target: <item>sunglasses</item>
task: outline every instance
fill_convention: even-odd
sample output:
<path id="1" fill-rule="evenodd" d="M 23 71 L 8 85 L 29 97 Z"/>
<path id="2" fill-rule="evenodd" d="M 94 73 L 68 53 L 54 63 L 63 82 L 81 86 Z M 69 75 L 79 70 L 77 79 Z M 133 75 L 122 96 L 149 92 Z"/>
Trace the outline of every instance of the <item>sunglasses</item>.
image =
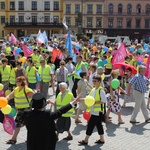
<path id="1" fill-rule="evenodd" d="M 66 65 L 64 64 L 59 64 L 62 65 Z"/>
<path id="2" fill-rule="evenodd" d="M 93 80 L 93 82 L 97 82 L 99 81 Z"/>

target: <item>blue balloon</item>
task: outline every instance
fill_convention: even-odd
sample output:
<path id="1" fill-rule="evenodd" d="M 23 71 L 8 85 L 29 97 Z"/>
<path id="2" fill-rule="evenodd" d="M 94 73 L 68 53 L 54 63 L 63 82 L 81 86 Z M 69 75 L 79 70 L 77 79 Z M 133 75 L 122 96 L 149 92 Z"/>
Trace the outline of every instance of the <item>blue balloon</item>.
<path id="1" fill-rule="evenodd" d="M 108 47 L 104 47 L 104 52 L 107 52 L 108 51 Z"/>
<path id="2" fill-rule="evenodd" d="M 134 51 L 134 47 L 130 47 L 129 49 L 132 53 Z"/>
<path id="3" fill-rule="evenodd" d="M 107 60 L 103 60 L 103 63 L 104 65 L 108 63 L 108 61 Z"/>
<path id="4" fill-rule="evenodd" d="M 137 62 L 138 65 L 142 65 L 144 63 L 140 62 Z"/>
<path id="5" fill-rule="evenodd" d="M 148 53 L 150 53 L 150 49 L 148 47 L 145 49 L 146 53 L 150 54 Z"/>
<path id="6" fill-rule="evenodd" d="M 94 42 L 93 39 L 89 39 L 90 43 L 92 44 Z"/>
<path id="7" fill-rule="evenodd" d="M 16 54 L 17 52 L 19 54 L 21 51 L 20 47 L 19 49 L 18 47 L 16 50 Z"/>
<path id="8" fill-rule="evenodd" d="M 149 48 L 148 47 L 147 43 L 146 45 L 145 43 L 143 47 L 145 48 L 143 49 L 145 49 Z"/>
<path id="9" fill-rule="evenodd" d="M 78 45 L 76 45 L 76 49 L 78 50 L 82 48 Z"/>

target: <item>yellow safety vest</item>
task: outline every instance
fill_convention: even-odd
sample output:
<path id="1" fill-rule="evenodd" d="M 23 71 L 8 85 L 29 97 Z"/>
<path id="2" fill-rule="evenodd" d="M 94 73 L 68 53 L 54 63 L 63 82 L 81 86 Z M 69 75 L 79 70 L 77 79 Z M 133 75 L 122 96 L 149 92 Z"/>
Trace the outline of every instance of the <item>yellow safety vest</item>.
<path id="1" fill-rule="evenodd" d="M 102 104 L 102 108 L 101 109 L 101 104 L 95 104 L 92 106 L 94 109 L 93 108 L 94 112 L 103 112 L 104 110 L 104 104 Z M 96 91 L 95 97 L 93 98 L 95 98 L 95 102 L 97 102 L 101 101 L 100 92 L 101 88 L 102 89 L 101 85 Z M 89 95 L 92 96 L 92 95 L 95 90 L 95 88 L 94 88 L 90 91 Z"/>
<path id="2" fill-rule="evenodd" d="M 32 56 L 32 60 L 35 61 L 37 61 L 37 57 L 38 58 L 36 54 L 33 53 L 31 56 Z"/>
<path id="3" fill-rule="evenodd" d="M 36 83 L 36 75 L 35 72 L 36 74 L 36 69 L 33 65 L 30 69 L 29 67 L 29 65 L 26 69 L 26 73 L 28 80 L 29 83 Z"/>
<path id="4" fill-rule="evenodd" d="M 9 80 L 10 72 L 11 70 L 9 65 L 5 65 L 7 66 L 3 69 L 3 66 L 1 69 L 2 81 L 8 81 Z"/>
<path id="5" fill-rule="evenodd" d="M 28 96 L 28 101 L 25 95 L 26 92 L 26 96 L 28 92 L 32 92 L 33 94 L 33 90 L 27 87 L 25 87 L 25 90 L 23 89 L 20 91 L 19 87 L 16 87 L 14 90 L 14 97 L 15 107 L 18 108 L 29 108 L 30 107 L 29 102 L 31 101 L 31 97 Z"/>
<path id="6" fill-rule="evenodd" d="M 41 65 L 38 70 L 40 76 L 42 81 L 45 82 L 50 82 L 51 79 L 50 74 L 50 68 L 52 68 L 48 65 L 45 65 L 44 69 L 42 69 Z"/>
<path id="7" fill-rule="evenodd" d="M 11 84 L 15 85 L 16 83 L 16 69 L 18 68 L 12 68 L 10 74 L 10 81 L 9 79 L 10 83 Z"/>
<path id="8" fill-rule="evenodd" d="M 37 56 L 36 61 L 36 67 L 38 68 L 40 65 L 40 58 L 41 60 L 40 55 L 38 56 L 37 54 L 36 58 Z"/>
<path id="9" fill-rule="evenodd" d="M 72 93 L 68 91 L 65 95 L 63 99 L 61 99 L 61 97 L 62 93 L 60 92 L 57 97 L 56 100 L 56 108 L 57 110 L 64 106 L 68 104 L 72 101 L 73 97 L 73 94 Z M 73 108 L 69 110 L 69 111 L 62 115 L 64 117 L 71 117 L 74 113 L 74 109 Z"/>
<path id="10" fill-rule="evenodd" d="M 75 69 L 75 73 L 74 78 L 81 79 L 81 77 L 77 75 L 79 74 L 76 74 L 76 71 L 82 68 L 82 66 L 84 63 L 82 61 L 81 63 L 76 65 Z"/>
<path id="11" fill-rule="evenodd" d="M 112 69 L 112 61 L 111 63 L 112 59 L 112 56 L 111 56 L 107 58 L 107 64 L 105 65 L 106 69 Z"/>
<path id="12" fill-rule="evenodd" d="M 11 50 L 11 48 L 10 47 L 6 47 L 5 52 L 6 50 L 6 56 L 10 56 Z"/>

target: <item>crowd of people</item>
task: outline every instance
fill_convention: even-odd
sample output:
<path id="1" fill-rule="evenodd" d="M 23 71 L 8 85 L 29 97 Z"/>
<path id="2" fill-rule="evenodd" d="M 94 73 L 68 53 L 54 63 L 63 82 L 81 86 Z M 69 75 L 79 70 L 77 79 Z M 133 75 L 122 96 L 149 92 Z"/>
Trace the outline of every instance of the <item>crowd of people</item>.
<path id="1" fill-rule="evenodd" d="M 30 56 L 26 57 L 22 48 L 22 42 L 15 44 L 15 45 L 8 41 L 0 42 L 0 78 L 1 82 L 4 86 L 4 91 L 1 95 L 6 97 L 12 107 L 16 108 L 17 112 L 16 120 L 16 129 L 11 139 L 7 141 L 7 144 L 15 144 L 17 141 L 17 137 L 21 127 L 26 125 L 28 133 L 27 144 L 28 150 L 41 148 L 40 142 L 43 141 L 42 145 L 45 145 L 45 150 L 50 149 L 55 149 L 55 142 L 59 140 L 59 134 L 65 131 L 69 134 L 64 140 L 72 140 L 73 136 L 70 130 L 71 122 L 71 118 L 75 113 L 75 124 L 81 123 L 83 122 L 79 118 L 83 111 L 89 111 L 91 115 L 87 123 L 86 135 L 84 140 L 79 141 L 79 145 L 87 145 L 94 128 L 96 125 L 99 136 L 99 139 L 95 143 L 104 145 L 105 141 L 104 135 L 103 122 L 108 123 L 112 120 L 109 113 L 113 112 L 118 115 L 118 124 L 123 124 L 125 123 L 121 115 L 122 107 L 127 107 L 127 103 L 131 102 L 135 102 L 135 106 L 129 123 L 140 123 L 136 119 L 139 111 L 142 110 L 146 123 L 150 122 L 150 118 L 148 110 L 150 107 L 150 95 L 146 103 L 145 97 L 145 93 L 149 91 L 149 86 L 150 82 L 147 77 L 144 76 L 146 71 L 146 65 L 148 61 L 149 53 L 144 48 L 144 42 L 138 43 L 133 41 L 131 45 L 125 45 L 125 47 L 127 54 L 124 58 L 124 64 L 128 64 L 128 67 L 121 66 L 118 68 L 114 67 L 112 60 L 118 50 L 120 43 L 107 41 L 104 46 L 101 42 L 92 42 L 80 40 L 76 42 L 80 47 L 72 46 L 73 56 L 69 56 L 68 51 L 65 47 L 65 39 L 53 40 L 51 38 L 47 44 L 34 42 L 24 42 L 24 44 L 31 48 L 33 52 Z M 84 102 L 87 95 L 94 97 L 95 103 L 89 108 Z M 46 111 L 45 108 L 46 104 L 54 105 L 56 112 L 51 114 Z M 112 88 L 111 83 L 112 79 L 118 79 L 120 82 L 120 86 L 115 89 Z M 119 99 L 120 94 L 124 94 L 124 102 L 122 106 Z M 55 102 L 49 100 L 49 95 L 55 95 Z M 5 95 L 5 91 L 9 90 L 12 92 L 8 95 Z M 48 50 L 47 46 L 52 47 L 53 51 Z M 52 88 L 52 93 L 49 92 L 49 88 Z M 54 126 L 54 120 L 58 118 L 57 123 L 56 121 Z M 143 60 L 138 60 L 139 55 Z M 54 51 L 58 54 L 54 56 Z M 132 71 L 134 67 L 136 73 Z M 54 142 L 49 143 L 50 139 Z M 64 106 L 66 106 L 64 109 L 60 109 Z M 74 107 L 77 109 L 76 114 Z M 38 128 L 42 128 L 41 132 Z M 50 135 L 55 137 L 53 139 Z M 60 59 L 60 54 L 62 55 Z M 53 124 L 51 128 L 49 127 Z"/>

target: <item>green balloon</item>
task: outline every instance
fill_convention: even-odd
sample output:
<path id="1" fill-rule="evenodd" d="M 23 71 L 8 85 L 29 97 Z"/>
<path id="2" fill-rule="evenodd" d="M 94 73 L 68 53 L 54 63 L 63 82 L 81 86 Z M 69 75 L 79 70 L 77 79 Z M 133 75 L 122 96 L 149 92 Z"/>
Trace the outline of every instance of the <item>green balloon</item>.
<path id="1" fill-rule="evenodd" d="M 89 66 L 90 65 L 86 62 L 84 63 L 86 67 L 87 69 Z"/>
<path id="2" fill-rule="evenodd" d="M 118 79 L 113 79 L 111 82 L 111 86 L 113 89 L 117 89 L 119 87 L 120 83 Z"/>
<path id="3" fill-rule="evenodd" d="M 16 109 L 12 108 L 11 112 L 10 112 L 9 116 L 14 117 L 15 117 L 17 112 Z"/>

